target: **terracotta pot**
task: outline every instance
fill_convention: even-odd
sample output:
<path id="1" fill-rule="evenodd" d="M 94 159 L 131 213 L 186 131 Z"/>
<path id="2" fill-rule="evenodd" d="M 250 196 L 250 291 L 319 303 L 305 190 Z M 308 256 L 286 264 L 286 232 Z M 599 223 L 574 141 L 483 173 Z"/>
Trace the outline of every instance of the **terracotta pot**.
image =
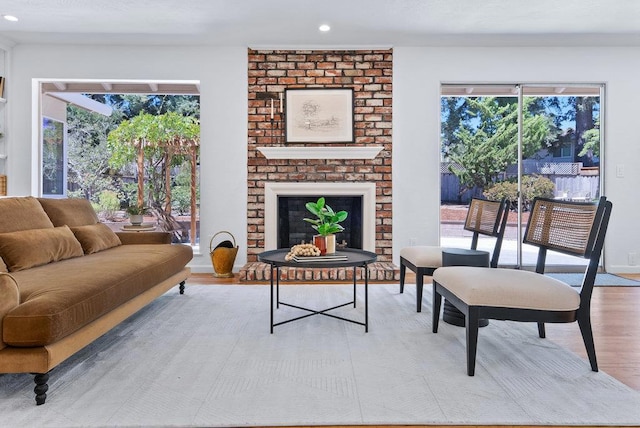
<path id="1" fill-rule="evenodd" d="M 321 235 L 314 235 L 313 238 L 313 243 L 320 251 L 320 255 L 325 255 L 327 250 L 325 237 Z"/>
<path id="2" fill-rule="evenodd" d="M 336 239 L 335 235 L 329 235 L 325 236 L 319 235 L 314 235 L 313 240 L 314 238 L 314 245 L 319 248 L 321 255 L 330 254 L 334 254 L 336 251 Z"/>

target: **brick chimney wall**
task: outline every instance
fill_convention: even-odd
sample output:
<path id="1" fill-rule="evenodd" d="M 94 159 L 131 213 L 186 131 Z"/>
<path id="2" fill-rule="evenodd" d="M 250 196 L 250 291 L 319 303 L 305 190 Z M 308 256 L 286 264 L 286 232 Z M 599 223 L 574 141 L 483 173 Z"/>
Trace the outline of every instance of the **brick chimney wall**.
<path id="1" fill-rule="evenodd" d="M 255 262 L 258 254 L 264 250 L 264 182 L 340 182 L 376 182 L 376 252 L 380 261 L 392 261 L 392 50 L 317 51 L 297 50 L 256 50 L 248 49 L 248 199 L 247 252 L 248 262 Z M 256 148 L 262 146 L 285 146 L 283 119 L 279 112 L 279 97 L 288 88 L 354 88 L 354 121 L 355 143 L 332 143 L 332 146 L 383 146 L 383 150 L 373 159 L 266 159 Z M 271 101 L 272 96 L 276 104 L 273 127 L 270 120 Z M 287 146 L 311 146 L 316 145 L 295 143 Z"/>

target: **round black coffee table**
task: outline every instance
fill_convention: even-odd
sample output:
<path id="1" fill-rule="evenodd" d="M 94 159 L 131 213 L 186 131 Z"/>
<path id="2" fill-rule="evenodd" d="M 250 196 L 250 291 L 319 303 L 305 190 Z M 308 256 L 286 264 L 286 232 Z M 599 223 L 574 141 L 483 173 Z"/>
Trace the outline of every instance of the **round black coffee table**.
<path id="1" fill-rule="evenodd" d="M 270 280 L 271 293 L 270 300 L 270 315 L 271 331 L 273 335 L 273 327 L 315 315 L 322 315 L 365 326 L 365 332 L 368 332 L 368 265 L 376 261 L 377 257 L 375 253 L 358 249 L 346 249 L 336 250 L 335 259 L 325 258 L 308 258 L 301 261 L 285 260 L 285 256 L 289 253 L 289 249 L 281 249 L 266 251 L 258 255 L 258 260 L 271 265 Z M 298 306 L 280 301 L 279 288 L 281 267 L 290 267 L 310 269 L 320 268 L 353 267 L 353 301 L 344 303 L 327 309 L 317 310 Z M 356 307 L 356 268 L 364 268 L 364 300 L 365 318 L 363 322 L 345 318 L 327 313 L 328 311 L 352 304 Z M 277 309 L 280 304 L 306 311 L 311 313 L 283 321 L 274 323 L 274 276 L 275 278 L 276 302 Z"/>

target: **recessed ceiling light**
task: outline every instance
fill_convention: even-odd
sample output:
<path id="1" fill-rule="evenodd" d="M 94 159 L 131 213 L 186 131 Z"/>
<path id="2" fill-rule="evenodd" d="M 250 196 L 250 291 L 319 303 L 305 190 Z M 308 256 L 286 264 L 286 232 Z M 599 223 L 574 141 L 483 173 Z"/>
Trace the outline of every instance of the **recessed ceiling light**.
<path id="1" fill-rule="evenodd" d="M 321 26 L 320 24 L 319 30 L 323 32 L 327 32 L 330 31 L 331 27 L 330 26 L 326 24 L 322 24 Z"/>
<path id="2" fill-rule="evenodd" d="M 12 21 L 13 22 L 18 21 L 18 18 L 14 16 L 10 15 L 2 15 L 3 18 L 8 21 Z"/>

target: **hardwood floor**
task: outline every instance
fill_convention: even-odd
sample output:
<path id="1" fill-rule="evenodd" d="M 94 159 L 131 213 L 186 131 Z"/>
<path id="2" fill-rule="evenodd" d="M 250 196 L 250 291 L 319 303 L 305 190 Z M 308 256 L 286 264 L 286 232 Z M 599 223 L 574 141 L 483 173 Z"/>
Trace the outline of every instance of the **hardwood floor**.
<path id="1" fill-rule="evenodd" d="M 636 390 L 640 391 L 640 287 L 595 287 L 592 299 L 592 321 L 599 369 L 603 371 Z M 586 353 L 577 323 L 566 323 L 564 324 L 547 324 L 547 338 L 570 350 L 586 359 Z M 226 278 L 222 279 L 214 278 L 212 274 L 193 274 L 191 283 L 206 284 L 239 284 L 236 278 Z M 415 277 L 407 274 L 407 284 L 415 284 Z M 640 274 L 633 275 L 620 275 L 631 279 L 640 280 Z M 425 277 L 425 285 L 429 282 Z"/>

